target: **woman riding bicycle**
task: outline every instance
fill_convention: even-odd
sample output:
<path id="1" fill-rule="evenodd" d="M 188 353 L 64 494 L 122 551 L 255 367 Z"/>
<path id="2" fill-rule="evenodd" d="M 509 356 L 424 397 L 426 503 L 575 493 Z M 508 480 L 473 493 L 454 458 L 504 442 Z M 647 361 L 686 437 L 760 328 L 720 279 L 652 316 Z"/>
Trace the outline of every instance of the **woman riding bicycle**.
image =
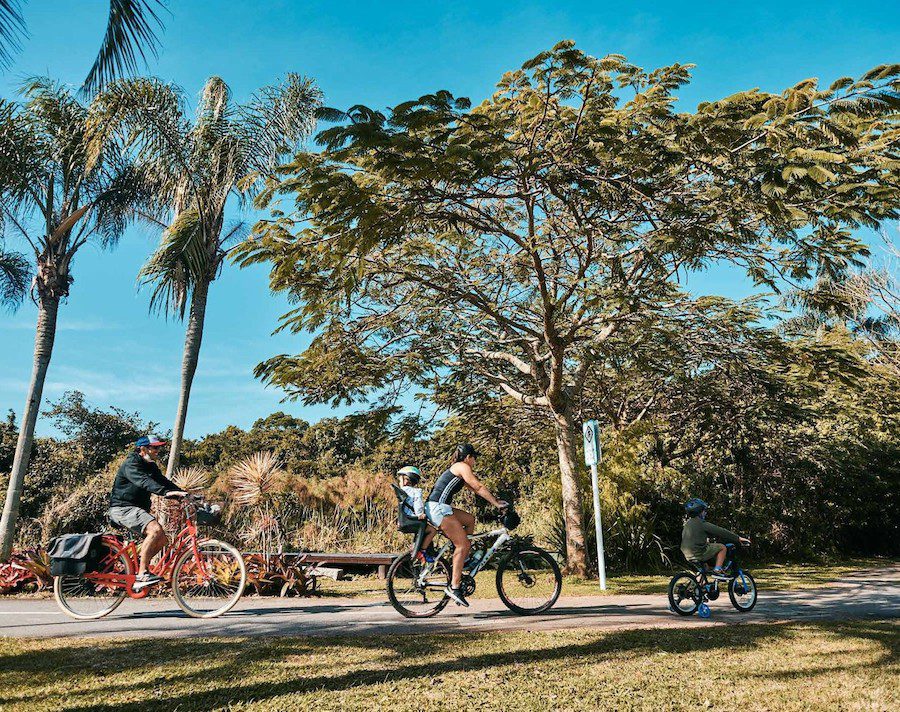
<path id="1" fill-rule="evenodd" d="M 437 480 L 426 502 L 426 518 L 453 542 L 455 548 L 453 553 L 451 585 L 446 590 L 446 594 L 459 605 L 468 606 L 461 586 L 463 569 L 471 547 L 468 536 L 474 532 L 475 520 L 474 515 L 451 506 L 453 497 L 465 486 L 494 506 L 501 509 L 509 505 L 494 497 L 487 488 L 473 473 L 473 467 L 478 453 L 470 443 L 464 443 L 456 448 L 450 466 Z"/>

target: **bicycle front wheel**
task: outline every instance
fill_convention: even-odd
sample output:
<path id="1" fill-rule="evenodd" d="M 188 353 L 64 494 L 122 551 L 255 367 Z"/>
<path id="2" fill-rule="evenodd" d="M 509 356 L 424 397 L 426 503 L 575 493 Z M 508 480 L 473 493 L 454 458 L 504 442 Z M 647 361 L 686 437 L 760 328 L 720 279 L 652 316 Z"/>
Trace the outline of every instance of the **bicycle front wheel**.
<path id="1" fill-rule="evenodd" d="M 422 618 L 434 616 L 444 608 L 450 600 L 444 591 L 450 585 L 450 569 L 446 561 L 440 560 L 424 565 L 415 559 L 407 552 L 393 561 L 387 576 L 387 591 L 390 602 L 397 612 L 408 618 Z"/>
<path id="2" fill-rule="evenodd" d="M 198 554 L 195 558 L 193 549 L 189 549 L 178 559 L 173 570 L 172 589 L 177 604 L 189 616 L 199 618 L 212 618 L 220 616 L 232 609 L 242 595 L 246 582 L 246 568 L 243 558 L 237 549 L 226 543 L 216 540 L 205 540 L 197 544 Z"/>
<path id="3" fill-rule="evenodd" d="M 533 548 L 512 552 L 499 566 L 496 576 L 496 587 L 502 602 L 512 611 L 521 615 L 533 615 L 549 610 L 555 603 L 560 595 L 562 584 L 562 576 L 558 564 L 548 552 L 538 548 Z"/>
<path id="4" fill-rule="evenodd" d="M 62 575 L 54 578 L 54 598 L 63 612 L 74 618 L 82 620 L 98 619 L 111 613 L 120 605 L 127 595 L 125 586 L 103 580 L 106 575 L 127 576 L 133 573 L 131 561 L 121 550 L 108 549 L 108 552 L 100 562 L 95 572 L 76 575 Z"/>
<path id="5" fill-rule="evenodd" d="M 740 571 L 737 577 L 729 581 L 728 586 L 729 597 L 734 608 L 743 613 L 749 612 L 755 607 L 757 600 L 757 588 L 752 575 L 745 571 Z"/>

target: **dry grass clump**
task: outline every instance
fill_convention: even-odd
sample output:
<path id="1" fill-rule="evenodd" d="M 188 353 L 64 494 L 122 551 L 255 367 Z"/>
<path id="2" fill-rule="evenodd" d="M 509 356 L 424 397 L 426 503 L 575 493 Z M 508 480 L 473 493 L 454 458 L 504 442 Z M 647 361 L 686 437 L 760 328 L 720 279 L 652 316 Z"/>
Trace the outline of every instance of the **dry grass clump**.
<path id="1" fill-rule="evenodd" d="M 196 466 L 178 468 L 173 476 L 173 482 L 182 489 L 193 494 L 199 494 L 205 491 L 210 485 L 212 480 L 210 472 L 206 468 Z"/>
<path id="2" fill-rule="evenodd" d="M 229 483 L 231 487 L 232 498 L 235 503 L 241 505 L 257 505 L 273 496 L 279 491 L 285 472 L 278 458 L 271 451 L 261 451 L 250 456 L 232 466 L 229 471 Z"/>

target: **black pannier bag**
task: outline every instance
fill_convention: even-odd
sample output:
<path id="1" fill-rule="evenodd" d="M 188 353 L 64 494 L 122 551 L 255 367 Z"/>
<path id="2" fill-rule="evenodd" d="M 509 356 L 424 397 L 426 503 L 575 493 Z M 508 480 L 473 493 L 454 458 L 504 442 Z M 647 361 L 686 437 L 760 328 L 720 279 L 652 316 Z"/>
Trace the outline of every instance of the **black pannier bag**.
<path id="1" fill-rule="evenodd" d="M 87 533 L 64 535 L 54 538 L 49 544 L 47 552 L 50 559 L 50 572 L 52 576 L 71 575 L 81 575 L 95 570 L 106 552 L 106 548 L 102 542 L 102 534 L 95 534 Z"/>

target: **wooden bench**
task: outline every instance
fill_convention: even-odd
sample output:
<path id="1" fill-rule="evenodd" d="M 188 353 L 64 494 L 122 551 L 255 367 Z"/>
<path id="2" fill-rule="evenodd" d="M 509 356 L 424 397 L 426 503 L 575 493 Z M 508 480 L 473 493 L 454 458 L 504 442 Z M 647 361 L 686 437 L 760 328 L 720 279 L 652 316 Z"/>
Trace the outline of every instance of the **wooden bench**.
<path id="1" fill-rule="evenodd" d="M 379 579 L 386 578 L 388 568 L 398 555 L 390 553 L 339 553 L 317 552 L 283 552 L 281 556 L 299 559 L 303 564 L 311 565 L 308 573 L 314 580 L 316 576 L 322 575 L 329 576 L 336 579 L 337 574 L 341 572 L 341 567 L 350 566 L 376 566 Z M 244 552 L 244 554 L 260 554 L 263 552 Z"/>
<path id="2" fill-rule="evenodd" d="M 382 579 L 386 578 L 388 568 L 397 556 L 397 554 L 383 553 L 335 553 L 313 552 L 288 552 L 302 558 L 303 562 L 317 565 L 338 567 L 342 565 L 377 566 L 378 576 Z"/>

